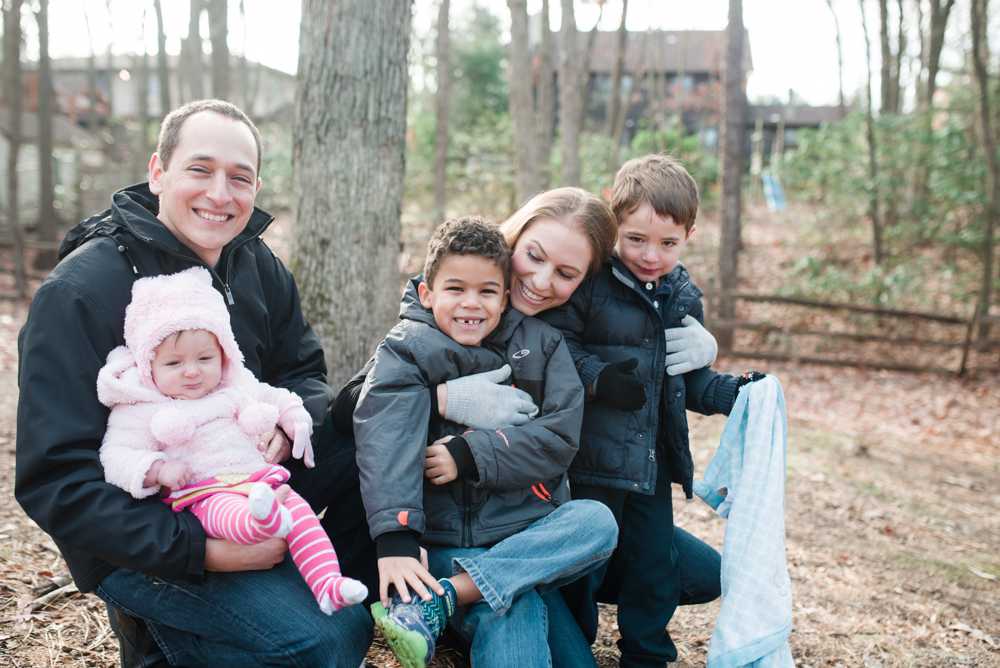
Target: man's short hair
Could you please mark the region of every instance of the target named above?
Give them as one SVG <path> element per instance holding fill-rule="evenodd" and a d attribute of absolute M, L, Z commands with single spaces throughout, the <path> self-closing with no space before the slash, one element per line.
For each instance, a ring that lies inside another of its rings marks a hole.
<path fill-rule="evenodd" d="M 471 255 L 481 257 L 488 260 L 501 269 L 504 279 L 504 290 L 509 286 L 511 249 L 505 240 L 498 225 L 479 216 L 468 216 L 449 220 L 438 226 L 428 244 L 423 274 L 426 285 L 432 289 L 434 280 L 439 269 L 444 260 L 453 256 Z"/>
<path fill-rule="evenodd" d="M 612 190 L 611 209 L 620 226 L 626 217 L 643 204 L 649 204 L 659 217 L 671 216 L 676 224 L 684 226 L 687 231 L 691 231 L 696 218 L 699 201 L 698 187 L 695 181 L 681 163 L 666 155 L 653 154 L 627 161 L 616 174 Z"/>
<path fill-rule="evenodd" d="M 166 116 L 161 125 L 158 139 L 157 152 L 164 169 L 169 168 L 169 163 L 173 153 L 179 143 L 182 126 L 187 119 L 194 114 L 204 111 L 211 111 L 244 123 L 251 131 L 255 141 L 257 152 L 257 160 L 256 171 L 259 178 L 262 158 L 262 143 L 259 131 L 252 121 L 244 112 L 234 105 L 226 101 L 215 99 L 205 99 L 189 102 L 175 109 Z"/>

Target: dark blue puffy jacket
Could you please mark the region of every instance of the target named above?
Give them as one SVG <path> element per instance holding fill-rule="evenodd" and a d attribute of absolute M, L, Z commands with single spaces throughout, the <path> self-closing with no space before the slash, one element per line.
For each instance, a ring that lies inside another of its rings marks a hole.
<path fill-rule="evenodd" d="M 573 356 L 584 387 L 589 388 L 606 365 L 635 358 L 639 363 L 634 372 L 643 382 L 647 398 L 645 406 L 635 411 L 621 411 L 589 396 L 585 408 L 579 453 L 570 467 L 570 482 L 653 494 L 656 483 L 656 457 L 669 465 L 671 481 L 682 485 L 688 499 L 692 496 L 693 465 L 689 446 L 686 408 L 707 415 L 730 412 L 739 379 L 704 368 L 675 377 L 665 374 L 666 345 L 663 330 L 678 326 L 687 314 L 703 322 L 702 292 L 692 283 L 685 267 L 680 263 L 662 279 L 671 282 L 672 293 L 662 316 L 646 292 L 615 254 L 594 277 L 580 285 L 566 304 L 537 316 L 561 330 Z"/>

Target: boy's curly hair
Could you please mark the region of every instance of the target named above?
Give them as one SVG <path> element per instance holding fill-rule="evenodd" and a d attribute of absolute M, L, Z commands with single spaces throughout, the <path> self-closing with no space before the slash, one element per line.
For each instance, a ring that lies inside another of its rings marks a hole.
<path fill-rule="evenodd" d="M 442 262 L 450 256 L 472 255 L 485 258 L 501 269 L 504 279 L 504 290 L 509 286 L 511 249 L 505 240 L 497 224 L 479 216 L 466 216 L 449 220 L 438 226 L 428 244 L 427 253 L 423 272 L 424 282 L 432 289 L 434 280 Z"/>
<path fill-rule="evenodd" d="M 659 217 L 671 216 L 676 224 L 683 225 L 689 233 L 695 222 L 699 201 L 698 187 L 694 179 L 680 162 L 667 155 L 652 154 L 625 162 L 616 175 L 612 190 L 611 209 L 620 226 L 626 217 L 643 204 L 649 204 Z"/>

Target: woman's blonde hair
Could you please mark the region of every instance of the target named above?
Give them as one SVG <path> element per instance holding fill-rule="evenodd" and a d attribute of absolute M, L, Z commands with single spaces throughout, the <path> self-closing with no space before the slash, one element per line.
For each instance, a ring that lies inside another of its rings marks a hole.
<path fill-rule="evenodd" d="M 578 187 L 563 187 L 539 193 L 523 205 L 501 225 L 501 230 L 509 245 L 513 248 L 523 232 L 535 222 L 541 220 L 552 220 L 579 230 L 584 234 L 591 248 L 592 254 L 586 277 L 594 276 L 605 261 L 609 258 L 617 240 L 617 224 L 609 207 L 598 197 Z"/>

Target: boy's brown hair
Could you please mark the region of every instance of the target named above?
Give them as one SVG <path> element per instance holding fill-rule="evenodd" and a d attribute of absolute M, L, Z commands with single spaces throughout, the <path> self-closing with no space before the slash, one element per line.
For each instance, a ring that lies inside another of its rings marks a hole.
<path fill-rule="evenodd" d="M 625 218 L 643 204 L 649 204 L 659 217 L 671 216 L 676 224 L 681 225 L 689 232 L 694 225 L 699 202 L 698 185 L 682 164 L 669 156 L 654 154 L 626 162 L 616 174 L 612 190 L 611 209 L 620 226 Z"/>
<path fill-rule="evenodd" d="M 449 220 L 438 226 L 429 242 L 423 273 L 424 283 L 432 290 L 434 280 L 442 262 L 448 257 L 466 255 L 478 256 L 490 261 L 502 271 L 504 279 L 504 289 L 509 288 L 511 250 L 497 224 L 478 216 L 468 216 Z"/>

